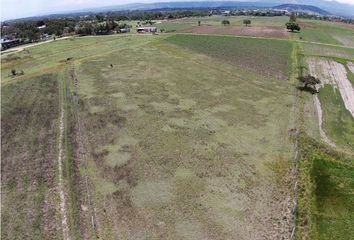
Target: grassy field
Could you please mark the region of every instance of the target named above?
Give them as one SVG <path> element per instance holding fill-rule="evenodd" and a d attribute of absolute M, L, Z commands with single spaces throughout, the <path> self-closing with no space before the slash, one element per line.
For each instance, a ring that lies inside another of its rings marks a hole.
<path fill-rule="evenodd" d="M 291 64 L 290 53 L 291 43 L 284 41 L 280 41 L 257 39 L 248 39 L 229 37 L 199 36 L 183 35 L 175 35 L 175 36 L 168 38 L 167 41 L 203 54 L 220 59 L 229 63 L 256 73 L 261 74 L 270 78 L 276 78 L 281 80 L 287 80 L 289 75 Z"/>
<path fill-rule="evenodd" d="M 289 183 L 291 165 L 296 114 L 306 119 L 301 129 L 311 129 L 313 137 L 319 137 L 310 95 L 296 93 L 294 82 L 297 72 L 306 68 L 300 57 L 321 56 L 346 63 L 354 58 L 354 52 L 346 45 L 349 29 L 328 23 L 305 20 L 305 30 L 287 40 L 262 39 L 184 34 L 128 35 L 75 38 L 48 43 L 3 56 L 1 60 L 2 104 L 2 212 L 1 239 L 62 239 L 62 230 L 58 181 L 58 152 L 60 107 L 63 103 L 65 114 L 63 175 L 70 234 L 71 239 L 219 239 L 287 239 L 291 233 L 292 187 Z M 300 188 L 298 230 L 298 239 L 350 239 L 353 225 L 353 167 L 350 152 L 338 153 L 308 137 L 303 131 L 300 143 Z M 339 93 L 326 85 L 319 94 L 324 114 L 324 127 L 336 143 L 349 149 L 353 146 L 353 119 L 345 109 Z M 157 23 L 168 31 L 183 31 L 197 26 L 198 17 Z M 252 18 L 252 27 L 282 27 L 287 19 L 283 17 L 267 18 Z M 202 25 L 219 26 L 224 17 L 201 18 Z M 241 27 L 244 17 L 229 17 L 232 27 Z M 318 44 L 291 41 L 301 36 L 306 41 L 318 41 Z M 12 69 L 23 71 L 25 75 L 9 76 Z M 315 34 L 327 26 L 329 31 Z M 344 45 L 329 46 L 320 43 Z"/>
<path fill-rule="evenodd" d="M 333 58 L 340 58 L 353 61 L 354 59 L 354 49 L 337 46 L 326 46 L 318 44 L 306 43 L 303 44 L 304 48 L 304 51 L 305 55 L 312 56 L 317 56 Z"/>
<path fill-rule="evenodd" d="M 226 59 L 212 58 L 172 44 L 173 38 L 147 44 L 140 48 L 128 48 L 120 52 L 120 57 L 113 53 L 100 60 L 95 59 L 83 61 L 78 65 L 78 76 L 81 80 L 80 91 L 83 101 L 86 129 L 92 146 L 94 167 L 98 169 L 95 181 L 98 187 L 97 201 L 107 213 L 102 216 L 105 238 L 126 238 L 201 239 L 206 237 L 218 239 L 253 236 L 253 231 L 243 227 L 249 219 L 254 219 L 254 229 L 263 229 L 261 215 L 274 210 L 266 204 L 273 198 L 273 183 L 267 176 L 273 172 L 265 166 L 280 156 L 287 158 L 290 145 L 285 133 L 290 123 L 291 95 L 288 91 L 288 82 L 264 77 L 256 73 L 241 70 L 243 65 L 229 64 Z M 190 36 L 177 36 L 182 42 L 184 37 L 189 40 Z M 272 95 L 275 87 L 280 94 Z M 246 214 L 255 207 L 255 213 Z M 234 227 L 235 220 L 241 227 Z M 222 37 L 214 41 L 225 41 Z"/>
<path fill-rule="evenodd" d="M 299 19 L 300 26 L 302 27 L 302 31 L 298 34 L 294 34 L 295 39 L 300 39 L 300 37 L 305 41 L 324 43 L 331 44 L 335 44 L 350 47 L 354 47 L 354 38 L 353 34 L 354 28 L 350 25 L 322 21 L 303 19 Z"/>
<path fill-rule="evenodd" d="M 162 24 L 166 29 L 178 31 L 179 30 L 183 30 L 194 27 L 198 26 L 198 21 L 200 21 L 202 26 L 221 26 L 222 20 L 227 20 L 230 22 L 230 26 L 244 26 L 243 21 L 245 19 L 250 19 L 252 23 L 252 26 L 263 27 L 284 27 L 284 25 L 288 19 L 287 17 L 257 17 L 235 16 L 212 16 L 210 17 L 201 17 L 179 19 L 166 21 L 163 21 Z M 155 26 L 160 27 L 160 25 L 158 24 Z"/>
<path fill-rule="evenodd" d="M 300 191 L 298 219 L 298 239 L 350 239 L 354 237 L 353 232 L 354 221 L 353 214 L 353 202 L 354 200 L 352 190 L 354 187 L 354 171 L 353 158 L 347 158 L 347 156 L 333 150 L 329 150 L 327 147 L 308 137 L 304 134 L 301 140 L 301 154 L 302 156 L 300 164 L 301 168 L 300 179 Z"/>
<path fill-rule="evenodd" d="M 325 85 L 325 86 L 320 92 L 319 97 L 323 107 L 325 121 L 324 126 L 331 138 L 337 142 L 341 145 L 345 146 L 349 149 L 354 149 L 354 120 L 349 111 L 345 107 L 339 91 L 329 85 Z"/>
<path fill-rule="evenodd" d="M 354 237 L 352 227 L 354 222 L 353 213 L 353 188 L 354 170 L 353 166 L 354 120 L 349 111 L 345 108 L 342 98 L 336 85 L 329 85 L 325 84 L 318 95 L 323 113 L 322 126 L 326 134 L 338 146 L 334 148 L 322 145 L 318 141 L 321 137 L 318 133 L 319 125 L 313 121 L 317 118 L 316 111 L 313 107 L 313 97 L 305 95 L 301 99 L 305 103 L 303 112 L 304 116 L 303 129 L 306 129 L 300 142 L 301 146 L 300 171 L 300 191 L 298 221 L 298 239 L 350 239 Z M 354 57 L 351 35 L 353 30 L 330 23 L 306 20 L 306 23 L 310 29 L 302 33 L 311 35 L 312 27 L 317 31 L 323 31 L 320 35 L 304 36 L 302 40 L 341 45 L 343 46 L 327 46 L 319 44 L 303 43 L 303 49 L 302 56 L 316 56 L 317 61 L 329 60 L 338 62 L 346 66 Z M 340 41 L 339 35 L 351 40 L 347 42 Z M 304 69 L 306 74 L 309 66 L 303 62 Z M 347 66 L 348 79 L 352 78 Z M 337 75 L 334 68 L 332 74 Z M 325 78 L 320 81 L 326 82 Z"/>
<path fill-rule="evenodd" d="M 235 61 L 228 55 L 217 55 L 224 49 L 221 44 L 214 48 L 211 55 L 197 51 L 196 44 L 210 47 L 197 36 L 181 36 L 168 38 L 155 36 L 128 36 L 122 37 L 85 38 L 59 41 L 32 48 L 27 52 L 16 53 L 3 59 L 2 80 L 4 86 L 3 117 L 12 117 L 12 112 L 5 109 L 15 106 L 9 96 L 12 88 L 14 92 L 27 84 L 33 88 L 38 89 L 36 84 L 43 75 L 54 81 L 58 95 L 58 86 L 68 75 L 67 57 L 74 57 L 73 67 L 79 83 L 80 108 L 79 113 L 83 126 L 87 152 L 88 167 L 84 168 L 81 163 L 75 163 L 75 144 L 69 139 L 75 120 L 67 107 L 67 148 L 66 167 L 75 164 L 80 175 L 71 179 L 69 175 L 65 175 L 67 187 L 72 238 L 85 234 L 85 207 L 76 206 L 73 199 L 83 199 L 85 191 L 80 182 L 83 175 L 88 174 L 93 187 L 98 223 L 97 234 L 104 239 L 148 239 L 201 239 L 206 237 L 216 239 L 251 238 L 274 227 L 265 217 L 270 214 L 279 220 L 283 218 L 280 209 L 281 193 L 273 179 L 274 173 L 269 164 L 278 159 L 285 161 L 291 157 L 291 143 L 287 133 L 291 123 L 291 109 L 292 100 L 291 87 L 286 80 L 289 61 L 284 65 L 276 59 L 289 56 L 292 48 L 291 44 L 273 45 L 274 52 L 273 57 L 267 59 L 282 67 L 275 72 L 285 77 L 279 81 L 273 73 L 266 77 L 259 73 L 269 70 L 269 66 L 257 63 L 255 71 L 244 68 L 249 52 L 245 46 L 260 50 L 255 40 L 248 46 L 246 40 L 214 38 L 210 41 L 234 45 L 242 43 L 239 48 L 232 47 L 239 60 Z M 2 231 L 4 238 L 15 231 L 10 226 L 23 226 L 14 220 L 8 223 L 3 220 Z M 38 226 L 26 226 L 29 239 L 39 236 L 36 232 L 47 228 L 46 222 Z M 16 201 L 11 201 L 9 194 L 2 203 L 9 213 L 15 211 Z M 24 76 L 8 77 L 11 68 L 25 71 Z M 59 103 L 57 101 L 50 116 L 57 122 Z M 23 206 L 20 212 L 28 214 L 36 210 L 29 206 Z M 55 153 L 51 156 L 52 170 L 55 177 L 56 166 Z M 178 44 L 186 41 L 182 38 L 193 40 L 192 48 Z M 3 161 L 3 169 L 9 169 L 12 165 L 7 161 Z M 35 96 L 28 93 L 22 97 L 30 104 L 29 98 Z M 48 100 L 37 101 L 32 106 L 48 103 Z M 48 85 L 40 91 L 47 97 Z M 56 134 L 56 127 L 51 127 L 53 140 Z M 31 158 L 23 157 L 17 160 L 31 162 Z M 31 144 L 25 136 L 21 136 L 21 141 Z M 13 159 L 15 152 L 9 150 L 9 159 Z M 24 237 L 23 231 L 17 230 L 17 236 Z M 19 194 L 20 190 L 15 188 L 12 194 Z M 61 237 L 59 228 L 55 232 L 56 236 Z M 71 99 L 67 97 L 67 105 L 71 106 Z M 38 216 L 39 221 L 44 221 L 43 216 Z M 59 74 L 65 78 L 54 78 Z M 259 45 L 268 43 L 260 40 Z M 28 125 L 32 132 L 36 130 Z M 42 145 L 36 145 L 38 151 Z M 20 171 L 17 177 L 23 177 Z M 9 127 L 9 132 L 16 131 Z M 75 191 L 74 183 L 78 183 Z"/>
<path fill-rule="evenodd" d="M 56 165 L 55 161 L 56 149 L 56 128 L 58 112 L 58 76 L 54 74 L 44 74 L 23 82 L 17 82 L 2 87 L 2 104 L 1 119 L 2 125 L 1 164 L 2 198 L 1 205 L 2 209 L 1 234 L 1 239 L 59 239 L 61 235 L 57 211 L 56 180 Z"/>

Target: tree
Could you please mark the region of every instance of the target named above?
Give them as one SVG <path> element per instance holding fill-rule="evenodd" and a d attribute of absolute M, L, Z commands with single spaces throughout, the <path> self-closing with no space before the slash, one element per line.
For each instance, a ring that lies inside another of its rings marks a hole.
<path fill-rule="evenodd" d="M 244 21 L 243 19 L 243 24 L 247 25 L 246 26 L 246 27 L 251 24 L 251 20 L 247 19 L 245 19 Z"/>
<path fill-rule="evenodd" d="M 299 25 L 295 22 L 289 22 L 287 23 L 286 24 L 286 28 L 292 32 L 294 32 L 296 29 L 296 31 L 300 31 L 301 29 Z"/>
<path fill-rule="evenodd" d="M 42 19 L 40 22 L 39 20 L 36 24 L 37 27 L 45 25 L 45 23 Z"/>
<path fill-rule="evenodd" d="M 290 15 L 289 20 L 291 22 L 296 22 L 296 15 L 293 11 Z"/>
<path fill-rule="evenodd" d="M 226 20 L 223 20 L 222 23 L 225 27 L 225 25 L 230 25 L 230 21 Z"/>
<path fill-rule="evenodd" d="M 91 35 L 93 34 L 95 30 L 93 26 L 91 25 L 93 24 L 88 23 L 84 23 L 83 25 L 78 28 L 77 33 L 83 35 Z"/>
<path fill-rule="evenodd" d="M 95 17 L 98 22 L 100 22 L 104 21 L 104 18 L 106 18 L 102 15 L 97 14 Z"/>
<path fill-rule="evenodd" d="M 198 26 L 201 26 L 201 22 L 202 21 L 198 20 Z"/>
<path fill-rule="evenodd" d="M 298 78 L 301 83 L 304 83 L 304 86 L 299 88 L 301 90 L 308 91 L 312 93 L 313 94 L 318 92 L 315 86 L 320 83 L 320 81 L 319 79 L 315 77 L 310 75 L 305 75 L 307 76 L 302 76 Z"/>

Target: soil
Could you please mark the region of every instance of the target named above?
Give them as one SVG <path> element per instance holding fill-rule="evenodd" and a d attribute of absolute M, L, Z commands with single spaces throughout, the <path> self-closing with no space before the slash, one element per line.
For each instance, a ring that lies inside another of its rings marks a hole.
<path fill-rule="evenodd" d="M 341 64 L 337 62 L 320 59 L 308 59 L 309 70 L 310 74 L 320 79 L 321 81 L 321 87 L 325 84 L 336 85 L 339 90 L 346 108 L 351 114 L 354 118 L 354 90 L 352 85 L 349 79 L 348 81 L 346 68 Z M 332 146 L 336 146 L 326 135 L 322 127 L 322 111 L 320 102 L 317 96 L 314 96 L 314 104 L 317 110 L 318 120 L 319 122 L 320 134 L 325 142 Z M 354 67 L 352 63 L 347 65 L 349 68 Z"/>
<path fill-rule="evenodd" d="M 59 180 L 58 185 L 59 189 L 60 201 L 60 206 L 61 218 L 63 233 L 63 238 L 64 240 L 68 240 L 70 239 L 67 215 L 66 202 L 64 189 L 63 182 L 63 150 L 64 130 L 65 130 L 64 123 L 64 115 L 65 117 L 63 104 L 62 102 L 61 113 L 59 127 L 60 128 L 59 135 L 58 156 L 58 162 Z"/>

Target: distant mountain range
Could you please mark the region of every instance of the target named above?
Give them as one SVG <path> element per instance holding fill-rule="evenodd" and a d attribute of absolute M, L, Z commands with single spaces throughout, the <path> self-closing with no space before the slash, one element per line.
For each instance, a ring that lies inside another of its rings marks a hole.
<path fill-rule="evenodd" d="M 113 11 L 123 11 L 146 10 L 159 10 L 194 9 L 260 9 L 265 8 L 282 9 L 290 11 L 301 11 L 315 14 L 326 15 L 333 15 L 345 17 L 354 18 L 354 5 L 340 3 L 333 0 L 249 0 L 248 2 L 244 1 L 230 1 L 217 0 L 213 1 L 192 1 L 145 3 L 138 3 L 118 5 L 93 8 L 72 10 L 70 11 L 44 14 L 41 16 L 64 16 L 69 14 L 72 15 L 81 15 L 87 13 L 95 13 Z M 31 18 L 39 18 L 37 17 L 28 17 Z"/>
<path fill-rule="evenodd" d="M 354 18 L 354 5 L 352 4 L 347 4 L 338 2 L 334 0 L 258 0 L 256 1 L 261 1 L 265 3 L 275 3 L 275 5 L 286 4 L 295 4 L 310 5 L 315 6 L 331 13 L 338 16 L 341 16 Z"/>
<path fill-rule="evenodd" d="M 281 4 L 283 5 L 279 5 L 272 8 L 278 10 L 286 10 L 290 12 L 302 12 L 310 14 L 323 15 L 333 15 L 330 13 L 329 12 L 317 7 L 309 5 L 295 4 Z"/>
<path fill-rule="evenodd" d="M 300 5 L 299 10 L 302 9 L 309 12 L 319 13 L 322 15 L 334 14 L 335 15 L 349 17 L 354 17 L 354 5 L 340 3 L 333 0 L 256 0 L 247 2 L 237 1 L 197 1 L 175 2 L 142 3 L 138 3 L 103 7 L 88 9 L 82 9 L 81 12 L 85 11 L 96 12 L 112 11 L 133 10 L 143 10 L 166 9 L 188 9 L 197 8 L 201 9 L 210 8 L 230 8 L 245 9 L 266 8 L 270 8 L 281 5 L 288 5 L 289 9 L 293 8 L 295 11 L 296 5 Z"/>

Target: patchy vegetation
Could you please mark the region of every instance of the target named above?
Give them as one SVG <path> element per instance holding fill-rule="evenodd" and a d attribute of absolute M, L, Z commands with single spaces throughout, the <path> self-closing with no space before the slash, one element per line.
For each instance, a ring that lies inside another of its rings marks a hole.
<path fill-rule="evenodd" d="M 2 197 L 1 206 L 2 210 L 1 233 L 1 239 L 44 239 L 48 237 L 53 239 L 60 238 L 60 224 L 58 220 L 57 206 L 56 173 L 56 146 L 58 107 L 58 84 L 56 75 L 47 74 L 2 87 L 2 103 L 1 121 L 2 125 L 1 162 L 1 186 Z"/>
<path fill-rule="evenodd" d="M 280 214 L 284 205 L 282 194 L 278 192 L 277 183 L 271 176 L 274 172 L 266 166 L 281 154 L 285 160 L 289 157 L 287 149 L 291 148 L 287 133 L 290 118 L 288 106 L 292 105 L 288 82 L 271 79 L 266 80 L 263 76 L 237 68 L 221 59 L 198 54 L 175 45 L 168 39 L 134 48 L 127 48 L 119 52 L 120 58 L 114 53 L 99 59 L 88 59 L 82 62 L 78 70 L 79 88 L 83 108 L 81 112 L 92 156 L 91 165 L 95 172 L 90 174 L 96 186 L 96 203 L 99 204 L 102 234 L 107 238 L 119 238 L 136 239 L 147 235 L 153 238 L 182 238 L 201 239 L 206 238 L 221 239 L 234 238 L 238 236 L 252 237 L 264 230 L 275 236 L 288 233 L 286 229 L 283 234 L 276 231 L 270 220 L 266 220 L 265 215 L 271 214 L 282 223 L 284 214 Z M 252 221 L 252 230 L 244 227 Z M 272 93 L 275 87 L 278 92 L 277 96 Z"/>
<path fill-rule="evenodd" d="M 230 37 L 208 36 L 184 35 L 174 35 L 166 40 L 171 43 L 188 48 L 196 52 L 208 55 L 220 59 L 237 66 L 237 67 L 244 68 L 271 78 L 275 78 L 285 80 L 288 78 L 288 73 L 290 69 L 291 62 L 290 58 L 291 50 L 291 43 L 284 41 L 279 41 L 259 39 L 250 39 Z"/>
<path fill-rule="evenodd" d="M 295 146 L 290 136 L 296 136 L 302 115 L 297 116 L 297 108 L 306 116 L 305 127 L 316 133 L 311 136 L 319 137 L 316 114 L 306 111 L 314 109 L 312 96 L 296 91 L 296 71 L 306 74 L 305 62 L 297 70 L 298 56 L 311 57 L 316 64 L 319 56 L 343 63 L 340 75 L 352 80 L 351 72 L 354 53 L 349 47 L 318 43 L 290 42 L 299 35 L 294 33 L 293 39 L 259 39 L 242 37 L 181 34 L 163 34 L 155 36 L 116 36 L 72 38 L 53 42 L 5 55 L 2 59 L 2 214 L 1 237 L 5 239 L 62 239 L 57 159 L 59 107 L 64 106 L 63 175 L 70 236 L 74 239 L 146 239 L 282 239 L 291 236 L 293 190 L 291 163 Z M 353 171 L 352 156 L 354 123 L 344 104 L 339 91 L 331 86 L 320 76 L 313 75 L 326 85 L 318 95 L 323 111 L 323 128 L 338 147 L 324 146 L 301 132 L 300 147 L 300 185 L 297 237 L 301 239 L 349 239 L 353 231 Z M 189 27 L 228 29 L 239 28 L 257 30 L 284 27 L 287 18 L 281 17 L 270 18 L 262 17 L 252 18 L 252 27 L 242 27 L 245 17 L 225 17 L 231 26 L 221 26 L 222 17 L 190 18 L 150 23 L 166 27 L 168 31 L 186 31 Z M 350 40 L 342 30 L 337 30 L 339 34 L 343 43 Z M 302 32 L 314 26 L 307 22 Z M 307 101 L 302 112 L 302 101 Z M 17 74 L 23 70 L 25 75 Z"/>

